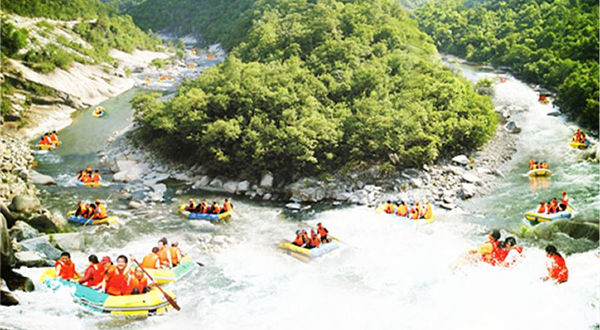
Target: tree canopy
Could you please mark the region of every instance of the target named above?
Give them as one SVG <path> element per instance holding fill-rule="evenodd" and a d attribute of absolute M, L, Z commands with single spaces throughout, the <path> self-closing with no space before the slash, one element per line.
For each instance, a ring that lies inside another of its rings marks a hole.
<path fill-rule="evenodd" d="M 224 63 L 207 70 L 197 80 L 185 82 L 171 101 L 159 102 L 156 95 L 140 94 L 134 100 L 138 139 L 170 157 L 200 161 L 210 173 L 253 178 L 267 169 L 286 179 L 373 164 L 391 167 L 390 155 L 397 154 L 402 166 L 417 166 L 435 161 L 439 157 L 478 147 L 491 137 L 498 122 L 489 98 L 475 93 L 471 84 L 443 67 L 431 41 L 396 2 L 389 0 L 260 0 L 240 16 L 235 29 L 244 32 L 242 36 L 234 35 L 232 40 L 239 40 Z"/>
<path fill-rule="evenodd" d="M 423 30 L 432 36 L 439 51 L 456 55 L 475 62 L 488 63 L 498 66 L 508 66 L 516 74 L 529 82 L 542 85 L 558 94 L 555 102 L 561 109 L 584 125 L 598 130 L 599 116 L 599 67 L 599 44 L 598 33 L 599 29 L 598 2 L 590 0 L 538 0 L 534 1 L 512 0 L 497 1 L 493 0 L 476 1 L 470 0 L 443 0 L 429 3 L 416 11 L 416 15 Z"/>

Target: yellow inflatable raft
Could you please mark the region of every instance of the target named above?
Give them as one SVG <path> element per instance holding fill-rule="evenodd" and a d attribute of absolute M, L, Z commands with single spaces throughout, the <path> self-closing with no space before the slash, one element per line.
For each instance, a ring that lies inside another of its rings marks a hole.
<path fill-rule="evenodd" d="M 527 175 L 530 177 L 550 177 L 552 173 L 549 169 L 535 169 L 527 172 Z"/>
<path fill-rule="evenodd" d="M 339 239 L 335 237 L 330 237 L 331 241 L 327 243 L 322 244 L 317 248 L 309 249 L 300 247 L 293 244 L 287 240 L 283 240 L 278 246 L 278 248 L 287 254 L 301 261 L 306 262 L 321 256 L 334 250 L 339 248 Z"/>
<path fill-rule="evenodd" d="M 76 211 L 72 211 L 67 213 L 67 218 L 68 222 L 79 224 L 84 225 L 82 226 L 95 225 L 113 225 L 117 223 L 118 217 L 116 216 L 111 216 L 101 219 L 90 219 L 80 216 L 75 216 Z"/>
<path fill-rule="evenodd" d="M 48 287 L 55 291 L 65 287 L 70 288 L 71 294 L 76 302 L 93 310 L 99 312 L 117 315 L 142 316 L 149 316 L 164 313 L 172 308 L 168 301 L 158 289 L 153 289 L 149 292 L 144 294 L 121 296 L 112 296 L 105 293 L 99 292 L 89 287 L 81 285 L 77 283 L 56 278 L 55 268 L 50 268 L 45 271 L 40 278 L 40 282 L 44 283 Z M 177 298 L 170 290 L 162 289 L 174 299 Z"/>
<path fill-rule="evenodd" d="M 589 142 L 588 143 L 570 142 L 569 144 L 572 148 L 582 150 L 587 149 Z"/>
<path fill-rule="evenodd" d="M 191 258 L 187 257 L 182 257 L 182 259 L 177 266 L 170 269 L 155 269 L 145 268 L 147 272 L 151 275 L 156 282 L 160 284 L 165 284 L 177 281 L 189 273 L 198 266 Z"/>
<path fill-rule="evenodd" d="M 55 150 L 57 147 L 58 146 L 54 144 L 50 145 L 46 145 L 36 144 L 35 147 L 39 150 Z"/>

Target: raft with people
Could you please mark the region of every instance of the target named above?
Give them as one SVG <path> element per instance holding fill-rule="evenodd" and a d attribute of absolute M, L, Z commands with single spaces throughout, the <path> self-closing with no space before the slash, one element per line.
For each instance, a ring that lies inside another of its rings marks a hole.
<path fill-rule="evenodd" d="M 103 116 L 105 113 L 105 109 L 102 107 L 100 106 L 96 108 L 95 109 L 92 114 L 93 116 L 98 118 Z"/>
<path fill-rule="evenodd" d="M 414 220 L 424 219 L 428 224 L 434 222 L 435 216 L 432 211 L 432 208 L 428 200 L 425 200 L 424 206 L 417 201 L 410 205 L 406 204 L 403 200 L 399 203 L 395 204 L 388 200 L 386 204 L 381 204 L 375 211 L 379 214 L 383 212 L 387 214 L 394 215 L 403 218 Z"/>
<path fill-rule="evenodd" d="M 75 185 L 79 186 L 92 187 L 97 187 L 102 186 L 102 178 L 100 175 L 98 170 L 94 170 L 90 167 L 86 167 L 88 168 L 82 170 L 77 173 Z"/>
<path fill-rule="evenodd" d="M 590 144 L 585 135 L 580 129 L 576 129 L 578 130 L 573 134 L 572 140 L 569 144 L 572 148 L 582 150 L 587 149 Z"/>
<path fill-rule="evenodd" d="M 97 219 L 91 218 L 87 218 L 80 215 L 77 216 L 75 215 L 76 211 L 71 211 L 67 213 L 67 221 L 69 222 L 78 224 L 86 226 L 93 225 L 112 225 L 116 224 L 118 220 L 118 216 L 109 216 L 105 218 Z"/>
<path fill-rule="evenodd" d="M 191 220 L 196 220 L 219 221 L 227 218 L 231 216 L 232 204 L 228 199 L 225 199 L 223 207 L 219 206 L 217 202 L 213 200 L 212 204 L 208 204 L 206 200 L 202 200 L 200 203 L 196 203 L 193 199 L 189 199 L 188 204 L 181 204 L 178 210 L 180 214 L 187 218 Z"/>
<path fill-rule="evenodd" d="M 291 243 L 289 240 L 284 240 L 277 246 L 280 250 L 289 255 L 304 262 L 307 262 L 330 252 L 334 250 L 339 248 L 339 239 L 335 237 L 330 237 L 330 241 L 326 243 L 322 243 L 319 247 L 309 249 L 304 247 L 300 247 Z"/>
<path fill-rule="evenodd" d="M 55 130 L 51 132 L 48 132 L 43 135 L 35 146 L 37 150 L 49 151 L 54 150 L 62 144 Z"/>
<path fill-rule="evenodd" d="M 158 284 L 165 284 L 177 281 L 188 274 L 198 266 L 189 256 L 184 256 L 178 263 L 175 267 L 169 269 L 163 268 L 156 269 L 150 268 L 146 268 L 146 270 L 153 278 Z"/>
<path fill-rule="evenodd" d="M 528 165 L 529 170 L 526 174 L 530 177 L 550 177 L 552 173 L 547 162 L 543 160 L 541 161 L 537 161 L 530 157 L 529 162 L 529 167 Z"/>
<path fill-rule="evenodd" d="M 525 218 L 533 224 L 536 224 L 544 222 L 549 222 L 559 220 L 567 220 L 572 218 L 574 212 L 570 205 L 565 210 L 554 213 L 541 213 L 537 210 L 533 210 L 525 214 Z"/>
<path fill-rule="evenodd" d="M 116 296 L 97 291 L 90 287 L 79 284 L 68 280 L 64 280 L 56 277 L 56 272 L 55 268 L 49 268 L 40 276 L 40 281 L 54 291 L 64 288 L 68 288 L 76 302 L 97 312 L 108 313 L 116 315 L 143 316 L 148 316 L 163 313 L 171 309 L 170 303 L 165 300 L 164 296 L 158 289 L 154 288 L 149 292 L 141 294 Z M 175 293 L 163 288 L 173 299 L 176 299 Z"/>

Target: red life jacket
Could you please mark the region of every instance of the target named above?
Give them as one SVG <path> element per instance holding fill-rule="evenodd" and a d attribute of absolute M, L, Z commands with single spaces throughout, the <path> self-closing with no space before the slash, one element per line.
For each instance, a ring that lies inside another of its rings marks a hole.
<path fill-rule="evenodd" d="M 60 269 L 58 270 L 57 277 L 66 280 L 74 278 L 75 274 L 75 266 L 73 262 L 69 262 L 65 263 L 63 261 L 59 260 L 55 263 L 55 268 L 59 266 L 60 266 Z"/>
<path fill-rule="evenodd" d="M 495 265 L 501 264 L 506 258 L 510 250 L 497 247 L 492 251 L 492 252 L 490 256 L 490 264 Z"/>
<path fill-rule="evenodd" d="M 492 250 L 490 254 L 482 256 L 483 257 L 483 261 L 488 263 L 493 264 L 492 257 L 493 256 L 497 255 L 498 245 L 498 241 L 489 241 L 485 243 L 490 243 L 492 246 Z"/>
<path fill-rule="evenodd" d="M 106 275 L 106 293 L 112 295 L 118 296 L 127 294 L 128 285 L 127 284 L 127 274 L 125 273 L 125 269 L 121 270 L 116 266 L 111 266 Z"/>
<path fill-rule="evenodd" d="M 393 204 L 389 203 L 385 206 L 384 211 L 386 213 L 391 214 L 395 212 L 395 206 L 394 208 Z"/>
<path fill-rule="evenodd" d="M 551 255 L 549 258 L 551 259 L 547 269 L 548 269 L 549 275 L 550 278 L 560 283 L 566 282 L 568 279 L 568 270 L 564 258 L 557 255 Z"/>
<path fill-rule="evenodd" d="M 89 266 L 86 270 L 86 274 L 90 269 L 92 272 L 92 277 L 91 279 L 87 281 L 87 286 L 90 287 L 96 286 L 102 282 L 104 278 L 106 271 L 104 267 L 101 263 L 97 263 L 99 264 L 93 264 Z"/>

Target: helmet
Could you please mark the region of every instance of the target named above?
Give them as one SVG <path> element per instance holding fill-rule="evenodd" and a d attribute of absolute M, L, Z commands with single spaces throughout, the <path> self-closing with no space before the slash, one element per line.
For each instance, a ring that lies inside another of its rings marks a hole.
<path fill-rule="evenodd" d="M 306 230 L 304 229 L 301 230 L 302 233 L 306 233 Z"/>
<path fill-rule="evenodd" d="M 99 204 L 101 202 L 97 199 L 96 198 L 95 203 Z"/>
<path fill-rule="evenodd" d="M 418 205 L 419 205 L 419 202 L 417 201 L 413 204 Z"/>
<path fill-rule="evenodd" d="M 566 194 L 566 191 L 562 191 L 562 194 Z"/>
<path fill-rule="evenodd" d="M 110 263 L 111 261 L 110 257 L 106 256 L 105 256 L 101 259 L 101 263 Z"/>
<path fill-rule="evenodd" d="M 193 202 L 193 199 L 189 199 L 188 203 L 189 202 Z"/>
<path fill-rule="evenodd" d="M 545 204 L 545 201 L 541 201 L 540 204 L 543 204 L 541 205 Z"/>
<path fill-rule="evenodd" d="M 297 230 L 296 233 L 297 235 L 301 233 L 301 230 Z"/>

